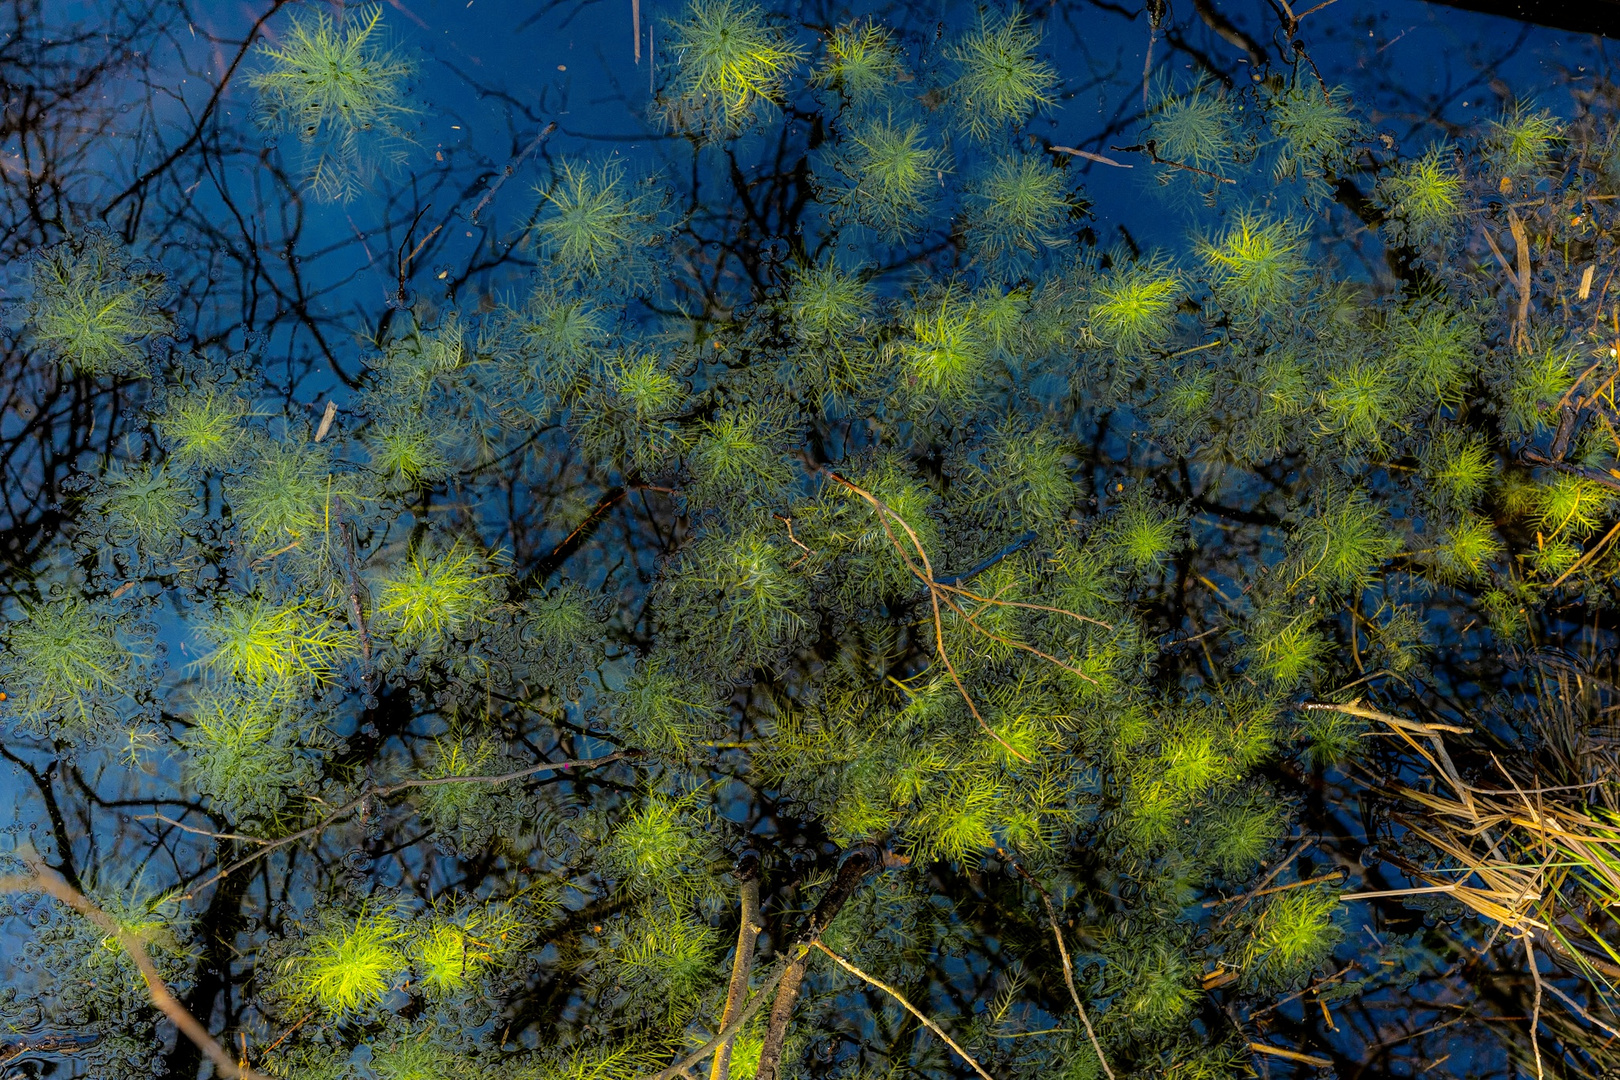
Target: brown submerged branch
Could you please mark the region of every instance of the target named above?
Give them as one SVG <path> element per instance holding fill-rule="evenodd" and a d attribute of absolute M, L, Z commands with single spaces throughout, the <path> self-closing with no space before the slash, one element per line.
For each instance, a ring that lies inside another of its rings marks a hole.
<path fill-rule="evenodd" d="M 30 874 L 0 876 L 0 893 L 25 892 L 40 892 L 50 896 L 74 910 L 120 944 L 142 974 L 153 1003 L 183 1035 L 198 1047 L 213 1063 L 219 1073 L 234 1080 L 270 1080 L 265 1075 L 238 1063 L 192 1014 L 188 1011 L 167 987 L 139 935 L 129 933 L 115 920 L 59 875 L 36 858 L 29 861 Z"/>
<path fill-rule="evenodd" d="M 747 992 L 757 940 L 763 928 L 759 918 L 760 889 L 758 856 L 750 855 L 741 860 L 736 873 L 741 880 L 740 891 L 741 916 L 738 937 L 727 996 L 719 1025 L 722 1031 L 732 1024 L 741 1011 Z M 716 1049 L 709 1080 L 729 1080 L 730 1057 L 735 1036 L 726 1038 Z"/>

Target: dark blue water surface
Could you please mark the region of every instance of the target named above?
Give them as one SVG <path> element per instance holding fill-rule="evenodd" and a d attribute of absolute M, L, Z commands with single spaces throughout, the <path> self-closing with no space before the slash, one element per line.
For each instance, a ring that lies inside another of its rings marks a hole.
<path fill-rule="evenodd" d="M 0 146 L 0 163 L 17 205 L 0 236 L 50 238 L 100 219 L 167 268 L 179 284 L 187 345 L 219 356 L 248 348 L 293 408 L 317 420 L 328 399 L 347 409 L 371 340 L 413 305 L 480 313 L 520 295 L 535 261 L 526 235 L 542 185 L 563 158 L 623 158 L 635 172 L 659 171 L 698 193 L 687 209 L 701 230 L 705 197 L 724 197 L 723 158 L 659 127 L 648 110 L 668 55 L 662 40 L 673 5 L 655 0 L 387 0 L 382 14 L 391 42 L 419 58 L 405 160 L 355 200 L 325 205 L 297 194 L 298 139 L 268 137 L 253 123 L 254 99 L 244 80 L 256 34 L 275 42 L 301 5 L 214 0 L 198 3 L 22 3 L 28 46 L 10 38 L 9 110 L 31 108 L 24 75 L 45 84 L 101 57 L 109 66 L 90 80 L 66 118 Z M 1592 79 L 1609 72 L 1604 40 L 1425 3 L 1340 0 L 1306 16 L 1299 33 L 1326 82 L 1344 87 L 1370 124 L 1408 151 L 1469 129 L 1519 100 L 1572 116 Z M 1156 34 L 1133 3 L 1055 1 L 1028 9 L 1062 78 L 1060 99 L 1030 126 L 1042 139 L 1132 164 L 1145 89 L 1206 80 L 1242 86 L 1253 66 L 1244 38 L 1276 52 L 1276 9 L 1260 0 L 1222 0 L 1213 20 L 1180 0 Z M 168 789 L 162 756 L 124 765 L 119 746 L 81 753 L 70 783 L 102 804 L 62 823 L 41 796 L 61 777 L 45 772 L 49 749 L 19 733 L 0 766 L 0 822 L 16 836 L 68 843 L 85 866 L 121 852 L 139 859 L 136 818 Z M 1454 1046 L 1443 1032 L 1420 1041 L 1421 1055 L 1391 1058 L 1368 1049 L 1392 1037 L 1379 1001 L 1401 1010 L 1411 1032 L 1443 1022 L 1460 991 L 1433 956 L 1401 951 L 1400 934 L 1375 933 L 1365 904 L 1349 918 L 1353 950 L 1388 950 L 1387 966 L 1415 988 L 1370 992 L 1355 1015 L 1327 1028 L 1314 1003 L 1283 1005 L 1284 1023 L 1380 1073 L 1414 1075 L 1452 1046 L 1452 1075 L 1506 1074 L 1506 1053 L 1475 1025 Z M 1203 211 L 1164 199 L 1148 171 L 1077 160 L 1098 244 L 1178 248 Z M 854 7 L 810 1 L 781 11 L 790 23 L 825 29 L 867 13 L 925 51 L 978 17 L 975 4 L 920 2 Z M 49 454 L 7 462 L 5 522 L 13 538 L 12 566 L 27 565 L 60 492 L 44 482 Z M 1351 276 L 1385 273 L 1358 220 L 1330 202 L 1317 223 L 1321 247 Z M 1346 785 L 1330 774 L 1318 810 L 1353 836 L 1359 827 Z M 740 138 L 732 155 L 743 171 L 778 154 L 778 132 L 770 128 Z M 166 624 L 164 679 L 176 679 L 193 656 L 185 636 Z M 10 438 L 32 421 L 20 381 L 0 428 Z M 46 178 L 31 174 L 43 144 L 67 148 Z M 541 532 L 531 548 L 560 540 L 579 514 Z M 0 265 L 0 290 L 12 295 L 16 263 Z M 0 960 L 17 961 L 15 938 L 0 947 Z"/>

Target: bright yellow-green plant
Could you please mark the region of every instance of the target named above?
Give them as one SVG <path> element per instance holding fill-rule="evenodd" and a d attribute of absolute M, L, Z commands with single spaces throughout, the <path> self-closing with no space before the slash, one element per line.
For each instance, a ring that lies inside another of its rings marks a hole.
<path fill-rule="evenodd" d="M 532 940 L 534 927 L 515 906 L 506 903 L 492 902 L 458 911 L 448 910 L 435 911 L 425 927 L 412 936 L 408 951 L 423 986 L 431 996 L 446 997 L 460 993 L 476 983 L 491 969 L 507 962 L 521 953 Z"/>
<path fill-rule="evenodd" d="M 376 624 L 379 632 L 389 635 L 402 648 L 432 652 L 489 617 L 502 592 L 504 575 L 491 569 L 487 558 L 471 546 L 458 541 L 439 554 L 430 554 L 420 549 L 413 550 L 402 565 L 378 584 L 376 591 Z"/>
<path fill-rule="evenodd" d="M 908 319 L 907 336 L 897 347 L 897 357 L 905 374 L 907 392 L 924 403 L 965 397 L 984 374 L 992 355 L 992 348 L 984 332 L 976 305 L 953 289 L 934 296 L 919 298 Z"/>
<path fill-rule="evenodd" d="M 669 22 L 667 50 L 676 57 L 666 84 L 656 106 L 670 125 L 704 138 L 720 138 L 734 133 L 759 116 L 767 105 L 782 105 L 787 82 L 803 62 L 806 53 L 782 28 L 771 25 L 763 9 L 733 0 L 691 0 L 682 16 Z"/>
<path fill-rule="evenodd" d="M 276 694 L 294 694 L 331 679 L 340 665 L 358 650 L 360 640 L 357 631 L 337 623 L 335 615 L 312 599 L 276 601 L 256 595 L 223 599 L 198 625 L 198 636 L 211 648 L 199 663 L 210 673 Z"/>
<path fill-rule="evenodd" d="M 299 951 L 283 960 L 274 980 L 281 993 L 299 1005 L 316 1008 L 336 1019 L 376 1005 L 409 967 L 404 945 L 409 932 L 392 908 L 366 910 L 350 919 L 330 919 L 300 944 Z"/>
<path fill-rule="evenodd" d="M 1279 893 L 1271 898 L 1254 918 L 1244 959 L 1245 976 L 1260 985 L 1278 985 L 1301 979 L 1324 961 L 1344 934 L 1336 917 L 1341 909 L 1337 892 L 1322 888 L 1301 888 Z"/>
<path fill-rule="evenodd" d="M 1304 283 L 1307 267 L 1304 255 L 1304 243 L 1298 226 L 1290 221 L 1270 219 L 1250 213 L 1241 213 L 1217 236 L 1198 243 L 1198 252 L 1210 273 L 1216 298 L 1241 313 L 1251 313 L 1281 302 Z"/>
<path fill-rule="evenodd" d="M 1130 263 L 1115 269 L 1098 284 L 1090 311 L 1090 333 L 1123 355 L 1161 341 L 1173 325 L 1175 308 L 1183 288 L 1182 283 L 1162 259 Z"/>

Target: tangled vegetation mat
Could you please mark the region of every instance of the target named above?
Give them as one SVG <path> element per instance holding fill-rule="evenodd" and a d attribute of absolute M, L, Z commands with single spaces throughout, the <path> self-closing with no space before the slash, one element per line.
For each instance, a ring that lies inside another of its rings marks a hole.
<path fill-rule="evenodd" d="M 1620 542 L 1620 96 L 1601 42 L 1422 5 L 1069 4 L 862 8 L 739 0 L 189 4 L 13 0 L 0 15 L 0 252 L 4 253 L 0 650 L 6 828 L 0 839 L 0 1072 L 7 1076 L 620 1080 L 936 1077 L 1217 1080 L 1241 1076 L 1612 1077 L 1620 1063 L 1620 730 L 1615 658 Z"/>

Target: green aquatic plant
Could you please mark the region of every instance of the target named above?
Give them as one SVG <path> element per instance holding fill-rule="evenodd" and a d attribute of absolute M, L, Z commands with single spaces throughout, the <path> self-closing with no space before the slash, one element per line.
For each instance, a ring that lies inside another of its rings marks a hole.
<path fill-rule="evenodd" d="M 1324 435 L 1335 436 L 1350 454 L 1384 449 L 1395 435 L 1403 416 L 1411 406 L 1411 399 L 1405 394 L 1399 371 L 1383 360 L 1354 358 L 1327 373 L 1326 384 L 1318 395 L 1320 407 L 1318 430 Z"/>
<path fill-rule="evenodd" d="M 226 478 L 225 491 L 233 518 L 245 539 L 256 548 L 281 548 L 302 543 L 335 527 L 334 513 L 341 514 L 343 505 L 354 494 L 351 484 L 333 473 L 331 462 L 323 449 L 312 443 L 268 442 L 258 447 L 246 467 L 239 474 Z"/>
<path fill-rule="evenodd" d="M 1332 644 L 1317 628 L 1311 613 L 1301 612 L 1290 617 L 1275 613 L 1263 614 L 1250 629 L 1247 654 L 1251 671 L 1279 689 L 1288 690 L 1309 681 L 1319 673 L 1325 660 L 1332 654 Z"/>
<path fill-rule="evenodd" d="M 282 994 L 299 1005 L 316 1008 L 331 1017 L 344 1017 L 377 1004 L 409 966 L 403 944 L 407 937 L 407 929 L 390 908 L 367 910 L 351 919 L 330 918 L 299 944 L 300 948 L 281 963 L 274 982 Z"/>
<path fill-rule="evenodd" d="M 1402 313 L 1391 326 L 1393 347 L 1391 359 L 1405 371 L 1409 388 L 1429 402 L 1453 409 L 1462 404 L 1465 386 L 1477 367 L 1481 338 L 1477 322 L 1466 313 L 1452 310 L 1437 304 L 1427 304 L 1415 311 Z"/>
<path fill-rule="evenodd" d="M 1152 108 L 1148 123 L 1148 134 L 1162 159 L 1222 176 L 1232 160 L 1238 144 L 1232 106 L 1219 91 L 1205 81 L 1199 81 L 1184 91 L 1162 93 Z M 1168 183 L 1180 176 L 1198 176 L 1183 170 L 1165 167 L 1156 174 L 1160 183 Z"/>
<path fill-rule="evenodd" d="M 1439 539 L 1436 549 L 1438 570 L 1441 580 L 1454 584 L 1480 580 L 1485 576 L 1488 566 L 1503 554 L 1504 546 L 1496 531 L 1496 525 L 1488 519 L 1477 515 L 1469 515 L 1448 527 Z"/>
<path fill-rule="evenodd" d="M 1048 426 L 1040 424 L 1029 425 L 1009 418 L 997 425 L 987 440 L 980 466 L 972 478 L 976 504 L 1018 515 L 1032 525 L 1050 519 L 1081 497 L 1075 478 L 1076 458 L 1074 444 Z"/>
<path fill-rule="evenodd" d="M 1485 142 L 1488 162 L 1496 170 L 1509 177 L 1519 177 L 1544 171 L 1549 167 L 1554 148 L 1564 138 L 1562 125 L 1545 109 L 1538 110 L 1528 103 L 1519 102 L 1490 124 Z"/>
<path fill-rule="evenodd" d="M 1250 213 L 1241 213 L 1219 235 L 1197 243 L 1198 253 L 1208 269 L 1214 294 L 1218 301 L 1246 314 L 1261 311 L 1296 295 L 1298 289 L 1305 284 L 1308 267 L 1304 254 L 1304 241 L 1299 226 L 1291 221 L 1270 219 Z"/>
<path fill-rule="evenodd" d="M 789 317 L 796 334 L 806 342 L 831 343 L 851 333 L 873 312 L 874 298 L 870 285 L 859 272 L 845 271 L 832 260 L 818 265 L 798 267 L 792 272 L 787 300 Z"/>
<path fill-rule="evenodd" d="M 359 634 L 336 623 L 333 614 L 312 599 L 276 602 L 260 595 L 223 599 L 197 623 L 197 634 L 211 649 L 198 663 L 215 675 L 275 694 L 293 694 L 330 680 L 340 665 L 359 647 Z"/>
<path fill-rule="evenodd" d="M 1347 492 L 1321 493 L 1313 512 L 1303 518 L 1290 534 L 1292 580 L 1308 581 L 1333 594 L 1351 594 L 1366 588 L 1374 579 L 1378 567 L 1402 548 L 1403 539 L 1390 528 L 1386 512 L 1360 487 Z"/>
<path fill-rule="evenodd" d="M 461 911 L 437 911 L 424 929 L 413 934 L 407 950 L 422 985 L 431 997 L 446 997 L 463 992 L 494 968 L 504 965 L 520 955 L 534 937 L 534 924 L 513 904 L 494 902 L 467 908 Z"/>
<path fill-rule="evenodd" d="M 1051 103 L 1058 76 L 1054 69 L 1036 57 L 1041 34 L 1029 27 L 1025 12 L 1017 9 L 1000 18 L 982 14 L 979 27 L 957 42 L 949 52 L 958 69 L 949 89 L 965 120 L 968 131 L 976 139 L 985 139 L 1002 128 L 1021 123 L 1035 110 Z"/>
<path fill-rule="evenodd" d="M 134 689 L 130 682 L 136 659 L 127 638 L 127 620 L 114 612 L 74 595 L 51 597 L 40 603 L 24 605 L 20 618 L 10 622 L 4 632 L 5 650 L 0 657 L 0 675 L 16 712 L 27 726 L 40 731 L 64 727 L 74 731 L 89 731 L 105 725 L 113 717 L 118 702 Z"/>
<path fill-rule="evenodd" d="M 1567 533 L 1573 538 L 1583 538 L 1600 528 L 1616 501 L 1616 493 L 1608 486 L 1594 480 L 1558 473 L 1531 487 L 1529 500 L 1532 516 L 1538 532 L 1550 540 L 1562 537 Z"/>
<path fill-rule="evenodd" d="M 1554 346 L 1522 359 L 1514 365 L 1504 381 L 1506 385 L 1498 393 L 1499 407 L 1504 427 L 1513 435 L 1533 434 L 1539 427 L 1556 426 L 1557 419 L 1556 404 L 1571 387 L 1577 374 L 1575 353 L 1567 347 Z"/>
<path fill-rule="evenodd" d="M 1285 816 L 1278 806 L 1257 802 L 1242 802 L 1218 807 L 1208 825 L 1214 841 L 1208 855 L 1223 875 L 1230 879 L 1240 880 L 1248 876 L 1284 834 Z"/>
<path fill-rule="evenodd" d="M 799 550 L 773 533 L 763 531 L 700 539 L 690 554 L 691 570 L 680 582 L 680 609 L 702 617 L 702 632 L 693 636 L 710 663 L 721 664 L 728 658 L 750 665 L 766 662 L 805 622 L 802 613 L 809 595 Z"/>
<path fill-rule="evenodd" d="M 1181 1020 L 1193 1009 L 1199 998 L 1194 967 L 1178 947 L 1163 939 L 1147 942 L 1136 942 L 1111 952 L 1105 974 L 1109 988 L 1116 993 L 1123 1023 L 1152 1031 L 1165 1029 Z"/>
<path fill-rule="evenodd" d="M 770 25 L 764 9 L 732 0 L 691 0 L 682 15 L 669 23 L 667 49 L 674 57 L 668 81 L 658 97 L 657 108 L 669 125 L 705 138 L 718 138 L 733 134 L 760 115 L 765 106 L 784 104 L 786 84 L 802 63 L 806 52 L 782 28 Z"/>
<path fill-rule="evenodd" d="M 631 978 L 644 983 L 642 994 L 656 1001 L 661 1001 L 672 1014 L 704 987 L 720 942 L 720 935 L 713 927 L 680 911 L 656 911 L 635 920 L 616 958 Z"/>
<path fill-rule="evenodd" d="M 675 898 L 690 897 L 694 888 L 702 887 L 703 876 L 692 871 L 711 856 L 714 847 L 706 831 L 713 811 L 703 805 L 703 791 L 696 791 L 677 796 L 650 794 L 640 801 L 623 819 L 600 850 L 599 859 L 603 872 L 616 881 L 618 887 L 636 897 L 665 896 Z"/>
<path fill-rule="evenodd" d="M 897 356 L 908 394 L 928 402 L 963 398 L 969 394 L 991 360 L 991 346 L 984 333 L 976 305 L 951 289 L 936 296 L 919 298 L 906 322 L 907 335 L 897 346 Z"/>
<path fill-rule="evenodd" d="M 892 34 L 888 29 L 874 22 L 857 22 L 835 28 L 825 42 L 826 56 L 812 76 L 812 84 L 834 90 L 855 107 L 868 106 L 883 99 L 907 76 Z"/>
<path fill-rule="evenodd" d="M 1008 156 L 997 159 L 988 172 L 966 190 L 967 220 L 963 231 L 978 257 L 994 264 L 1018 255 L 1035 255 L 1068 242 L 1062 231 L 1079 207 L 1070 195 L 1064 174 L 1042 158 Z"/>
<path fill-rule="evenodd" d="M 694 479 L 692 495 L 699 503 L 729 497 L 767 494 L 779 489 L 791 479 L 791 471 L 783 457 L 781 449 L 786 433 L 779 417 L 757 405 L 725 412 L 702 424 L 702 432 L 688 456 Z"/>
<path fill-rule="evenodd" d="M 249 413 L 245 401 L 214 387 L 205 387 L 170 396 L 153 420 L 153 425 L 164 448 L 176 465 L 186 468 L 217 469 L 227 464 L 244 442 L 245 432 L 242 423 Z"/>
<path fill-rule="evenodd" d="M 533 227 L 539 250 L 569 277 L 587 280 L 604 280 L 616 275 L 638 276 L 648 271 L 650 250 L 663 236 L 665 200 L 655 181 L 649 179 L 633 185 L 626 177 L 624 163 L 610 158 L 594 167 L 574 159 L 560 162 L 549 185 L 539 189 L 541 204 Z"/>
<path fill-rule="evenodd" d="M 383 42 L 382 5 L 362 5 L 339 20 L 320 12 L 311 17 L 294 15 L 280 42 L 262 41 L 254 53 L 260 65 L 247 73 L 247 85 L 258 93 L 258 124 L 272 134 L 295 133 L 306 148 L 304 183 L 321 200 L 347 202 L 361 191 L 380 164 L 399 163 L 411 139 L 405 126 L 416 111 L 406 105 L 407 84 L 418 68 L 413 58 Z"/>
<path fill-rule="evenodd" d="M 1407 235 L 1420 242 L 1444 237 L 1454 225 L 1463 208 L 1464 183 L 1455 165 L 1457 150 L 1445 142 L 1432 145 L 1421 157 L 1403 162 L 1398 170 L 1380 182 L 1379 190 L 1394 215 L 1405 226 Z"/>
<path fill-rule="evenodd" d="M 465 823 L 470 823 L 490 807 L 497 793 L 490 785 L 473 782 L 460 783 L 437 783 L 420 789 L 417 794 L 424 816 L 440 833 L 450 833 Z M 435 739 L 431 758 L 423 773 L 425 779 L 441 781 L 463 776 L 476 776 L 488 772 L 488 766 L 497 758 L 497 746 L 489 739 L 472 739 L 450 736 Z"/>
<path fill-rule="evenodd" d="M 369 466 L 387 480 L 398 480 L 414 488 L 438 482 L 450 473 L 450 463 L 441 439 L 425 418 L 410 413 L 397 417 L 385 419 L 367 432 L 364 441 L 369 454 Z"/>
<path fill-rule="evenodd" d="M 256 1070 L 314 1079 L 638 1080 L 686 1060 L 749 1006 L 729 1076 L 971 1072 L 931 1038 L 898 1038 L 884 993 L 803 944 L 814 939 L 941 1018 L 989 1076 L 1226 1080 L 1253 1065 L 1248 1039 L 1316 1051 L 1257 1022 L 1300 1015 L 1288 986 L 1345 949 L 1310 999 L 1412 1001 L 1403 979 L 1470 979 L 1415 916 L 1457 898 L 1390 896 L 1352 857 L 1385 823 L 1385 791 L 1442 738 L 1461 767 L 1489 750 L 1542 807 L 1604 797 L 1554 736 L 1589 734 L 1613 695 L 1601 678 L 1616 568 L 1609 246 L 1620 231 L 1609 158 L 1612 103 L 1598 92 L 1532 186 L 1446 156 L 1422 167 L 1299 62 L 1159 98 L 1124 71 L 1122 127 L 1090 152 L 1044 153 L 1038 16 L 971 13 L 957 35 L 812 11 L 789 23 L 738 2 L 703 15 L 783 48 L 821 36 L 812 86 L 794 85 L 793 66 L 653 33 L 666 105 L 733 60 L 752 87 L 686 100 L 693 138 L 667 137 L 682 166 L 645 185 L 630 159 L 552 157 L 543 139 L 510 161 L 546 184 L 530 226 L 482 236 L 447 203 L 474 162 L 454 120 L 417 200 L 354 210 L 357 261 L 319 257 L 324 233 L 352 234 L 342 208 L 321 208 L 283 253 L 299 200 L 267 206 L 280 166 L 256 186 L 193 146 L 114 202 L 120 229 L 159 226 L 196 344 L 153 357 L 153 381 L 66 378 L 26 324 L 15 326 L 10 576 L 0 720 L 40 857 L 103 897 L 113 862 L 142 866 L 198 925 L 196 948 L 163 959 L 164 982 Z M 24 969 L 0 993 L 0 1018 L 21 1031 L 73 1032 L 82 1073 L 117 1080 L 197 1068 L 106 936 L 47 896 L 10 896 Z M 1176 215 L 1082 201 L 1081 170 L 1105 193 L 1150 176 L 1182 176 Z M 228 178 L 238 217 L 152 216 L 209 174 Z M 1532 254 L 1529 293 L 1471 226 L 1499 213 Z M 1335 946 L 1334 889 L 1308 894 L 1329 867 L 1348 866 L 1346 924 L 1385 928 Z M 1393 853 L 1430 877 L 1455 864 L 1407 829 Z M 28 162 L 67 222 L 83 184 Z M 1148 37 L 1181 44 L 1187 16 L 1153 4 Z M 1352 207 L 1287 218 L 1331 183 Z M 1365 824 L 1323 806 L 1322 792 L 1378 810 Z M 145 611 L 175 659 L 144 662 Z M 236 289 L 254 254 L 286 266 Z M 145 893 L 114 917 L 146 934 Z M 198 138 L 228 133 L 228 92 Z M 1070 996 L 1051 931 L 1073 946 Z M 1568 1032 L 1546 1001 L 1542 1039 Z M 0 877 L 28 872 L 0 843 Z"/>
<path fill-rule="evenodd" d="M 1164 260 L 1151 259 L 1118 267 L 1096 287 L 1096 298 L 1091 305 L 1089 331 L 1098 339 L 1123 355 L 1162 342 L 1173 327 L 1176 308 L 1183 289 L 1182 283 Z"/>
<path fill-rule="evenodd" d="M 1322 196 L 1326 171 L 1343 160 L 1362 127 L 1350 110 L 1346 93 L 1342 87 L 1326 89 L 1313 78 L 1298 78 L 1268 101 L 1270 130 L 1283 141 L 1276 160 L 1274 175 L 1279 180 L 1298 177 L 1314 182 L 1317 196 Z"/>
<path fill-rule="evenodd" d="M 1118 508 L 1105 526 L 1104 541 L 1105 547 L 1121 567 L 1132 572 L 1147 573 L 1161 568 L 1175 550 L 1181 545 L 1185 522 L 1184 516 L 1165 507 L 1141 489 L 1135 489 L 1123 498 Z"/>
<path fill-rule="evenodd" d="M 267 697 L 219 690 L 202 693 L 186 716 L 191 726 L 178 740 L 185 752 L 184 765 L 187 778 L 202 793 L 211 797 L 216 807 L 235 819 L 272 815 L 282 808 L 290 791 L 314 778 L 315 770 L 307 754 L 299 748 L 295 716 L 287 704 Z"/>
<path fill-rule="evenodd" d="M 671 663 L 661 660 L 639 663 L 621 687 L 606 695 L 621 729 L 638 746 L 661 752 L 687 753 L 697 740 L 709 737 L 719 720 L 720 710 L 708 688 L 687 678 Z"/>
<path fill-rule="evenodd" d="M 822 178 L 833 201 L 854 221 L 870 227 L 888 240 L 902 240 L 925 219 L 950 163 L 944 150 L 932 144 L 922 122 L 873 117 L 855 125 L 831 160 L 839 179 Z"/>
<path fill-rule="evenodd" d="M 106 476 L 101 487 L 87 501 L 97 512 L 107 517 L 115 533 L 133 537 L 144 549 L 165 546 L 180 536 L 182 523 L 198 510 L 199 502 L 191 484 L 173 477 L 161 466 L 148 463 L 125 468 Z"/>
<path fill-rule="evenodd" d="M 391 637 L 401 648 L 433 654 L 454 638 L 486 620 L 502 596 L 504 575 L 490 567 L 489 560 L 472 546 L 457 541 L 444 551 L 433 555 L 419 549 L 412 551 L 402 565 L 380 581 L 376 588 L 375 620 L 378 631 Z"/>
<path fill-rule="evenodd" d="M 1250 939 L 1245 949 L 1243 966 L 1248 979 L 1259 985 L 1285 985 L 1303 978 L 1326 960 L 1344 935 L 1337 918 L 1340 908 L 1338 893 L 1322 888 L 1297 888 L 1273 895 L 1249 924 Z"/>
<path fill-rule="evenodd" d="M 1421 477 L 1440 505 L 1456 509 L 1472 508 L 1486 490 L 1496 473 L 1497 465 L 1495 456 L 1484 438 L 1452 427 L 1441 431 L 1425 445 L 1421 453 Z"/>
<path fill-rule="evenodd" d="M 174 319 L 163 309 L 171 291 L 165 273 L 155 265 L 139 260 L 107 228 L 91 227 L 33 255 L 26 264 L 27 295 L 21 306 L 29 339 L 53 361 L 73 372 L 85 375 L 144 375 L 149 368 L 150 352 L 157 339 L 175 332 Z"/>

